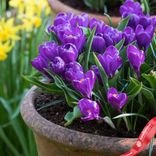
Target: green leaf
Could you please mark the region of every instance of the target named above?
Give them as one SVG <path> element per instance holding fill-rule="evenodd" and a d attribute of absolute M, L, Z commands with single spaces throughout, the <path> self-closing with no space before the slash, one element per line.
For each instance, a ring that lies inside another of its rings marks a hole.
<path fill-rule="evenodd" d="M 151 111 L 152 109 L 155 113 L 156 111 L 156 100 L 152 92 L 146 88 L 144 87 L 143 86 L 141 91 L 142 93 L 146 98 L 151 106 Z"/>
<path fill-rule="evenodd" d="M 110 117 L 106 116 L 102 119 L 108 124 L 108 125 L 114 129 L 116 129 L 116 128 Z"/>
<path fill-rule="evenodd" d="M 142 74 L 142 78 L 143 77 L 149 82 L 151 87 L 155 89 L 156 89 L 156 71 L 151 71 L 150 74 Z"/>
<path fill-rule="evenodd" d="M 150 46 L 153 56 L 153 57 L 156 61 L 156 51 L 154 49 L 153 44 L 150 44 Z"/>
<path fill-rule="evenodd" d="M 79 108 L 80 107 L 76 106 L 73 108 L 73 112 L 69 112 L 65 115 L 64 119 L 68 122 L 65 123 L 65 126 L 69 126 L 74 120 L 81 117 L 81 113 Z"/>
<path fill-rule="evenodd" d="M 104 14 L 107 18 L 109 22 L 109 24 L 112 28 L 113 27 L 113 23 L 111 18 L 108 14 L 104 13 Z"/>
<path fill-rule="evenodd" d="M 87 45 L 85 59 L 85 71 L 88 71 L 89 67 L 88 68 L 89 61 L 91 50 L 93 40 L 96 29 L 96 26 L 91 32 L 91 33 L 87 41 Z"/>
<path fill-rule="evenodd" d="M 52 76 L 57 87 L 61 89 L 61 92 L 62 90 L 64 94 L 66 99 L 67 104 L 71 107 L 72 107 L 76 104 L 74 103 L 77 102 L 82 96 L 74 90 L 70 88 L 66 85 L 62 79 L 62 78 L 57 75 L 53 75 L 49 70 L 45 70 L 50 74 L 48 75 Z"/>
<path fill-rule="evenodd" d="M 123 61 L 123 63 L 127 61 L 127 56 L 126 52 L 129 45 L 136 45 L 136 41 L 133 41 L 133 42 L 126 46 L 125 45 L 121 51 L 120 49 L 120 55 Z"/>
<path fill-rule="evenodd" d="M 93 54 L 94 59 L 96 66 L 97 64 L 98 69 L 99 69 L 102 80 L 105 91 L 107 92 L 108 88 L 109 88 L 108 77 L 103 68 L 96 55 L 95 54 L 94 52 Z"/>
<path fill-rule="evenodd" d="M 99 10 L 103 11 L 105 9 L 103 9 L 105 6 L 105 0 L 84 0 L 85 5 L 92 9 L 96 10 L 97 11 L 101 11 Z"/>
<path fill-rule="evenodd" d="M 90 36 L 91 32 L 92 31 L 88 28 L 81 26 L 80 27 L 83 31 L 83 32 L 88 38 Z"/>
<path fill-rule="evenodd" d="M 63 93 L 61 89 L 57 87 L 58 86 L 54 83 L 44 83 L 39 81 L 38 78 L 37 78 L 30 76 L 23 76 L 24 79 L 28 81 L 34 85 L 38 86 L 38 87 L 43 89 L 49 93 L 62 94 Z"/>
<path fill-rule="evenodd" d="M 146 14 L 150 14 L 150 8 L 148 2 L 148 0 L 142 0 L 142 2 L 144 6 L 144 10 Z"/>
<path fill-rule="evenodd" d="M 148 156 L 152 156 L 152 154 L 154 143 L 155 138 L 153 137 L 149 145 L 149 152 Z"/>
<path fill-rule="evenodd" d="M 0 97 L 0 104 L 4 107 L 10 117 L 12 113 L 12 110 L 10 106 L 10 103 L 4 99 L 5 98 Z"/>
<path fill-rule="evenodd" d="M 117 83 L 117 81 L 120 75 L 120 71 L 116 73 L 113 77 L 113 79 L 112 77 L 109 81 L 109 86 L 112 86 L 110 87 L 114 86 L 115 87 Z"/>
<path fill-rule="evenodd" d="M 17 149 L 16 148 L 14 144 L 13 145 L 10 139 L 9 139 L 2 128 L 0 126 L 0 137 L 3 142 L 4 140 L 4 142 L 9 148 L 11 152 L 12 150 L 13 155 L 17 156 L 21 156 L 21 155 Z"/>
<path fill-rule="evenodd" d="M 39 108 L 37 108 L 37 111 L 47 108 L 54 105 L 60 104 L 66 100 L 64 99 L 60 100 L 55 100 L 46 104 Z"/>
<path fill-rule="evenodd" d="M 68 106 L 73 107 L 78 100 L 79 99 L 75 98 L 75 94 L 74 96 L 73 94 L 68 92 L 69 91 L 64 90 L 64 94 L 66 99 L 66 101 L 68 105 Z"/>
<path fill-rule="evenodd" d="M 125 39 L 122 39 L 120 42 L 115 45 L 115 46 L 118 50 L 119 52 L 121 50 L 125 41 Z"/>
<path fill-rule="evenodd" d="M 74 118 L 78 118 L 82 115 L 81 114 L 80 110 L 78 106 L 75 106 L 74 109 L 73 114 Z"/>
<path fill-rule="evenodd" d="M 127 117 L 136 116 L 146 119 L 148 121 L 150 120 L 145 116 L 141 114 L 137 113 L 124 113 L 122 114 L 121 114 L 113 118 L 114 119 L 124 118 Z"/>
<path fill-rule="evenodd" d="M 140 82 L 137 80 L 133 78 L 130 78 L 130 85 L 129 83 L 127 91 L 128 99 L 129 102 L 135 98 L 140 92 L 142 88 L 142 82 Z"/>
<path fill-rule="evenodd" d="M 119 24 L 117 28 L 119 31 L 123 31 L 126 27 L 128 24 L 131 17 L 132 16 L 127 16 L 129 17 L 124 18 Z"/>
<path fill-rule="evenodd" d="M 54 41 L 55 43 L 59 43 L 59 41 L 55 33 L 54 32 L 50 32 L 50 41 Z"/>
<path fill-rule="evenodd" d="M 65 127 L 66 126 L 70 125 L 73 121 L 73 112 L 69 112 L 65 115 L 64 119 L 68 122 L 65 123 Z"/>

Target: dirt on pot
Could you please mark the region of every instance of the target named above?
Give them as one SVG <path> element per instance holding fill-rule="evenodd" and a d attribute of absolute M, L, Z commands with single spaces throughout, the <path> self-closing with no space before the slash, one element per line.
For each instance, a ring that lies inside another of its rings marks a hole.
<path fill-rule="evenodd" d="M 124 124 L 124 122 L 120 129 L 116 130 L 117 129 L 113 129 L 104 122 L 100 121 L 91 121 L 85 122 L 80 119 L 77 119 L 69 126 L 67 128 L 78 131 L 88 133 L 105 136 L 118 137 L 134 138 L 138 137 L 141 131 L 145 125 L 146 124 L 145 122 L 137 123 L 140 125 L 136 127 L 139 127 L 136 132 L 128 132 Z M 52 122 L 61 126 L 64 126 L 65 122 L 64 118 L 65 114 L 69 111 L 71 111 L 70 109 L 65 102 L 57 103 L 56 105 L 52 105 L 47 107 L 44 106 L 55 100 L 59 100 L 64 98 L 57 95 L 54 95 L 41 93 L 40 95 L 35 98 L 35 107 L 39 114 L 48 120 Z"/>

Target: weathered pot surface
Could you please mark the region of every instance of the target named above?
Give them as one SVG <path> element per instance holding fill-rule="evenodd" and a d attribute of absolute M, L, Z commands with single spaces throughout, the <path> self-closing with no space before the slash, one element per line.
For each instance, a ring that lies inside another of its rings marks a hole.
<path fill-rule="evenodd" d="M 34 98 L 38 95 L 35 91 L 36 87 L 32 87 L 32 88 L 25 96 L 22 103 L 21 108 L 21 113 L 23 118 L 25 122 L 33 131 L 35 135 L 39 156 L 118 156 L 123 153 L 128 151 L 133 145 L 135 143 L 136 139 L 127 138 L 107 137 L 89 134 L 72 130 L 55 124 L 49 121 L 44 118 L 38 113 L 34 107 Z M 145 150 L 138 155 L 141 156 L 147 156 L 148 154 L 148 150 Z M 156 141 L 153 152 L 154 153 L 156 153 Z"/>
<path fill-rule="evenodd" d="M 84 11 L 79 10 L 71 7 L 63 3 L 58 0 L 48 0 L 49 3 L 53 12 L 57 13 L 62 12 L 71 12 L 76 15 L 82 14 Z M 107 17 L 103 15 L 94 14 L 92 13 L 88 13 L 90 18 L 94 18 L 93 17 L 103 21 L 107 24 L 109 24 L 109 21 Z M 114 25 L 118 25 L 119 21 L 120 23 L 121 18 L 119 17 L 111 17 L 112 21 Z"/>

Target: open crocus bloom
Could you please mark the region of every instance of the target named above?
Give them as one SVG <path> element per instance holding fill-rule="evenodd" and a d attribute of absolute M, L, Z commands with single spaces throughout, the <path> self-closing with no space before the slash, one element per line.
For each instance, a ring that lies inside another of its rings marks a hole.
<path fill-rule="evenodd" d="M 98 103 L 89 99 L 84 98 L 82 99 L 78 102 L 78 106 L 80 110 L 81 114 L 85 117 L 80 118 L 83 120 L 86 121 L 97 119 L 99 119 L 100 109 Z"/>
<path fill-rule="evenodd" d="M 112 88 L 109 89 L 107 93 L 107 98 L 108 102 L 112 105 L 111 106 L 117 110 L 121 110 L 126 103 L 128 99 L 127 95 L 125 94 L 127 93 L 118 93 L 116 89 L 112 87 Z"/>
<path fill-rule="evenodd" d="M 122 60 L 117 49 L 113 46 L 109 46 L 106 50 L 104 54 L 102 55 L 100 54 L 99 53 L 98 58 L 103 67 L 105 71 L 108 76 L 108 77 L 112 78 L 115 74 L 116 71 L 120 68 L 122 64 Z"/>
<path fill-rule="evenodd" d="M 73 80 L 72 85 L 73 83 L 74 88 L 79 91 L 82 95 L 88 98 L 91 98 L 91 93 L 94 86 L 94 85 L 96 78 L 95 73 L 91 70 L 89 70 L 85 75 L 84 73 L 84 77 L 78 80 Z"/>

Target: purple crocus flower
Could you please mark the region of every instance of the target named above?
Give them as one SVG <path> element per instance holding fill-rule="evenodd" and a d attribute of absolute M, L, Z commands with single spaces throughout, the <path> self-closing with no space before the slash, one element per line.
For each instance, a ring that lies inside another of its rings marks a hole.
<path fill-rule="evenodd" d="M 83 14 L 76 16 L 71 20 L 71 25 L 75 27 L 78 26 L 88 27 L 89 22 L 89 18 L 88 14 L 84 13 Z"/>
<path fill-rule="evenodd" d="M 46 59 L 51 60 L 53 60 L 54 57 L 58 56 L 58 45 L 54 42 L 45 42 L 45 43 L 39 46 L 39 49 L 40 55 Z"/>
<path fill-rule="evenodd" d="M 139 24 L 142 25 L 145 30 L 147 27 L 147 26 L 151 25 L 152 19 L 150 16 L 141 16 L 139 20 Z"/>
<path fill-rule="evenodd" d="M 123 19 L 124 18 L 125 18 L 129 15 L 131 15 L 130 22 L 129 20 L 128 26 L 132 27 L 134 30 L 139 23 L 140 17 L 141 16 L 145 15 L 143 13 L 143 12 L 142 8 L 139 2 L 135 2 L 132 0 L 126 0 L 124 4 L 120 7 L 120 13 Z"/>
<path fill-rule="evenodd" d="M 81 51 L 83 48 L 86 41 L 86 38 L 81 28 L 78 27 L 74 28 L 72 27 L 70 31 L 64 31 L 64 35 L 63 33 L 62 37 L 58 38 L 62 41 L 61 42 L 65 44 L 66 43 L 71 43 L 75 45 L 77 47 L 78 51 Z"/>
<path fill-rule="evenodd" d="M 88 121 L 96 119 L 97 121 L 100 117 L 99 116 L 100 112 L 100 108 L 97 102 L 95 101 L 93 101 L 89 99 L 84 98 L 82 99 L 78 102 L 78 106 L 80 110 L 81 114 L 85 117 L 80 118 L 84 121 Z"/>
<path fill-rule="evenodd" d="M 110 45 L 114 45 L 114 41 L 113 40 L 109 34 L 104 33 L 103 36 L 103 37 L 105 41 L 106 47 L 109 47 Z"/>
<path fill-rule="evenodd" d="M 98 57 L 98 58 L 104 69 L 109 78 L 112 78 L 115 74 L 116 71 L 120 68 L 122 64 L 122 60 L 117 49 L 113 46 L 109 46 L 106 50 L 104 54 L 103 55 L 99 54 Z"/>
<path fill-rule="evenodd" d="M 93 51 L 101 53 L 103 53 L 106 47 L 105 41 L 103 37 L 103 34 L 102 33 L 98 33 L 94 36 L 92 46 Z"/>
<path fill-rule="evenodd" d="M 69 21 L 73 18 L 73 14 L 71 13 L 64 13 L 60 12 L 62 13 L 58 13 L 54 21 L 54 26 L 62 25 L 68 22 L 71 22 Z"/>
<path fill-rule="evenodd" d="M 89 23 L 89 26 L 91 30 L 95 27 L 96 27 L 96 33 L 102 33 L 103 31 L 103 27 L 105 26 L 104 22 L 96 19 L 97 18 L 92 18 Z"/>
<path fill-rule="evenodd" d="M 62 74 L 64 72 L 65 68 L 65 64 L 64 60 L 60 57 L 56 57 L 51 61 L 49 66 L 52 71 L 53 72 L 57 74 Z"/>
<path fill-rule="evenodd" d="M 135 29 L 139 23 L 140 19 L 140 16 L 139 16 L 135 14 L 131 14 L 131 17 L 129 21 L 128 26 L 134 29 L 135 31 Z"/>
<path fill-rule="evenodd" d="M 50 29 L 49 27 L 50 31 L 51 31 L 55 32 L 55 33 L 60 41 L 62 42 L 64 34 L 67 33 L 72 33 L 72 28 L 70 24 L 71 23 L 67 23 L 63 25 L 53 26 L 52 25 Z"/>
<path fill-rule="evenodd" d="M 135 40 L 135 34 L 134 30 L 130 27 L 126 27 L 123 33 L 123 38 L 125 38 L 125 43 L 123 44 L 127 45 Z"/>
<path fill-rule="evenodd" d="M 106 46 L 114 45 L 118 43 L 118 42 L 122 40 L 122 32 L 109 26 L 105 25 L 103 28 L 103 35 L 105 36 L 103 36 L 105 40 Z"/>
<path fill-rule="evenodd" d="M 59 47 L 59 55 L 64 61 L 64 62 L 68 63 L 76 60 L 78 55 L 78 51 L 75 45 L 70 43 L 68 43 Z"/>
<path fill-rule="evenodd" d="M 139 2 L 135 2 L 132 0 L 126 0 L 120 8 L 120 13 L 122 16 L 122 18 L 124 18 L 131 14 L 135 14 L 140 16 L 143 15 L 143 11 Z"/>
<path fill-rule="evenodd" d="M 139 46 L 140 47 L 146 48 L 144 49 L 146 50 L 149 46 L 153 37 L 154 32 L 154 28 L 153 25 L 149 25 L 145 30 L 142 25 L 138 25 L 136 28 L 135 32 L 136 34 L 136 39 Z"/>
<path fill-rule="evenodd" d="M 122 40 L 122 32 L 116 29 L 114 29 L 112 35 L 111 36 L 114 42 L 114 44 L 116 44 Z"/>
<path fill-rule="evenodd" d="M 89 70 L 85 75 L 84 73 L 84 77 L 78 80 L 73 80 L 72 85 L 73 83 L 73 87 L 77 90 L 84 96 L 88 98 L 92 97 L 91 96 L 91 93 L 93 89 L 96 78 L 95 73 L 91 70 Z"/>
<path fill-rule="evenodd" d="M 98 68 L 96 65 L 92 65 L 91 68 L 91 70 L 93 70 L 100 83 L 102 83 L 102 80 L 99 69 Z"/>
<path fill-rule="evenodd" d="M 32 66 L 40 72 L 46 75 L 45 67 L 46 68 L 48 68 L 48 64 L 44 57 L 43 57 L 40 55 L 38 55 L 35 59 L 31 61 Z"/>
<path fill-rule="evenodd" d="M 109 103 L 110 103 L 113 108 L 119 111 L 120 111 L 127 102 L 128 101 L 128 97 L 127 97 L 126 93 L 118 93 L 116 89 L 112 87 L 108 90 L 107 95 L 107 99 Z"/>
<path fill-rule="evenodd" d="M 69 81 L 78 80 L 82 79 L 84 76 L 83 69 L 81 65 L 77 62 L 72 62 L 66 65 L 66 67 L 64 77 L 65 75 L 65 79 Z"/>
<path fill-rule="evenodd" d="M 145 55 L 144 51 L 137 49 L 138 48 L 132 45 L 129 45 L 127 49 L 127 56 L 129 60 L 132 67 L 137 74 L 139 78 L 140 70 L 140 68 L 143 63 L 144 63 L 145 59 Z"/>

